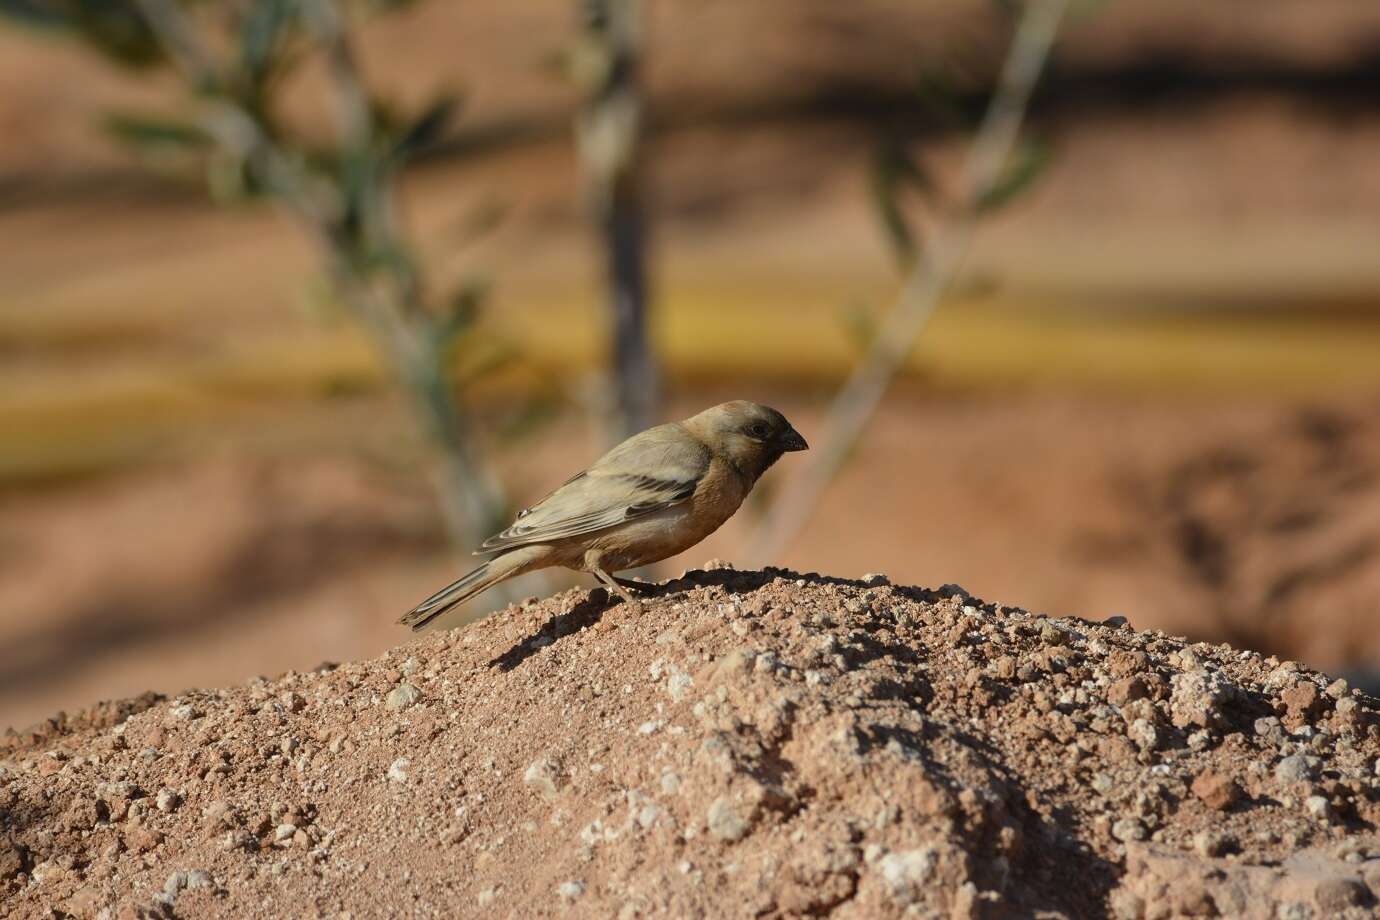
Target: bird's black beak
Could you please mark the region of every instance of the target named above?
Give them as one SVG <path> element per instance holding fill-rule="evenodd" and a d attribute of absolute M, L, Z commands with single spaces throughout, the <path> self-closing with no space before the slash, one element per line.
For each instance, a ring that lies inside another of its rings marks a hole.
<path fill-rule="evenodd" d="M 803 451 L 808 449 L 809 445 L 801 435 L 791 427 L 787 431 L 782 434 L 778 442 L 782 449 L 786 452 Z"/>

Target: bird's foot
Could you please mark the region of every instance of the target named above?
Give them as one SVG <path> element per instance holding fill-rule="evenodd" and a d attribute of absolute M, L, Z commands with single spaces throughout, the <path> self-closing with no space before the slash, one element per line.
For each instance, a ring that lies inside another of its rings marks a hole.
<path fill-rule="evenodd" d="M 634 595 L 644 595 L 649 593 L 655 586 L 647 583 L 635 580 L 623 578 L 611 575 L 612 580 L 618 585 L 627 591 Z"/>
<path fill-rule="evenodd" d="M 605 588 L 606 592 L 611 599 L 615 594 L 629 605 L 640 607 L 639 602 L 625 585 L 623 581 L 612 576 L 600 569 L 596 568 L 590 571 L 601 583 Z"/>

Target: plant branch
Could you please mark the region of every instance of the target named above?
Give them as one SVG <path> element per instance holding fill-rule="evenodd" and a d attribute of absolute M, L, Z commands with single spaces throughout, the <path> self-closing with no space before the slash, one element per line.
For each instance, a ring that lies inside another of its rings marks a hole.
<path fill-rule="evenodd" d="M 445 352 L 434 339 L 433 323 L 421 302 L 421 287 L 409 249 L 399 234 L 394 214 L 393 175 L 379 148 L 378 129 L 340 10 L 333 0 L 302 0 L 305 19 L 326 56 L 340 123 L 342 170 L 357 170 L 355 176 L 319 177 L 299 157 L 275 139 L 272 126 L 226 89 L 217 62 L 183 9 L 171 0 L 134 0 L 176 67 L 212 103 L 203 127 L 219 146 L 243 160 L 263 186 L 316 242 L 338 294 L 373 334 L 404 388 L 416 417 L 442 454 L 439 488 L 447 527 L 458 542 L 476 546 L 501 520 L 507 505 L 500 482 L 476 450 L 473 426 L 451 392 Z M 341 224 L 352 193 L 359 207 L 358 228 L 347 230 Z M 386 255 L 379 270 L 372 261 L 377 254 Z"/>
<path fill-rule="evenodd" d="M 772 561 L 794 540 L 811 518 L 824 492 L 859 439 L 920 334 L 959 271 L 986 199 L 996 186 L 1016 144 L 1029 101 L 1051 51 L 1069 0 L 1029 0 L 1021 15 L 996 90 L 968 152 L 961 174 L 961 206 L 959 212 L 935 232 L 931 243 L 920 256 L 872 342 L 870 350 L 831 404 L 811 464 L 776 498 L 749 541 L 749 557 L 760 562 Z"/>

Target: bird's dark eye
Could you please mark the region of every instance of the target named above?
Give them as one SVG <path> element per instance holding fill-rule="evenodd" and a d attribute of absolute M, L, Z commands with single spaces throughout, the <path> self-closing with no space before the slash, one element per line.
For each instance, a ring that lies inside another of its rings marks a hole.
<path fill-rule="evenodd" d="M 747 434 L 754 439 L 765 439 L 769 433 L 769 428 L 765 423 L 757 422 L 750 425 L 747 429 Z"/>

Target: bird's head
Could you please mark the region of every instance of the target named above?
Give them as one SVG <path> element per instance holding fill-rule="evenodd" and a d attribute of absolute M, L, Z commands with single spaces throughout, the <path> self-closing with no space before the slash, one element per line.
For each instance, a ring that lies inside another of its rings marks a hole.
<path fill-rule="evenodd" d="M 786 452 L 806 450 L 809 445 L 780 412 L 769 407 L 747 401 L 733 401 L 714 406 L 685 421 L 685 427 L 741 471 L 755 480 Z"/>

